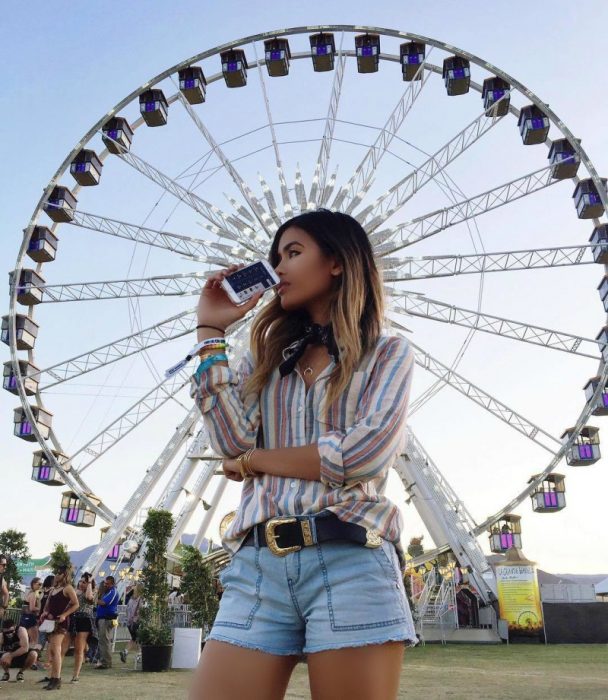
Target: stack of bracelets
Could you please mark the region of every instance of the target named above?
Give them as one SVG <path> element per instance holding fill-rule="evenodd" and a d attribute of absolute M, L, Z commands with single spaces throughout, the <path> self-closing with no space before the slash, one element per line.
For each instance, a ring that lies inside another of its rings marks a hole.
<path fill-rule="evenodd" d="M 195 373 L 198 380 L 201 374 L 215 363 L 228 360 L 226 353 L 228 346 L 224 337 L 217 337 L 205 340 L 201 343 L 198 355 L 201 362 Z M 196 328 L 215 328 L 209 326 L 199 325 Z"/>
<path fill-rule="evenodd" d="M 201 362 L 195 373 L 198 381 L 202 373 L 214 364 L 221 361 L 227 361 L 228 357 L 225 353 L 228 346 L 224 337 L 217 337 L 208 339 L 202 342 L 198 351 L 198 355 Z M 250 463 L 251 456 L 255 449 L 255 447 L 240 455 L 236 458 L 240 468 L 241 476 L 245 479 L 258 475 L 253 470 Z M 222 329 L 210 326 L 201 325 L 196 326 L 197 329 L 202 328 L 210 328 L 221 331 Z"/>

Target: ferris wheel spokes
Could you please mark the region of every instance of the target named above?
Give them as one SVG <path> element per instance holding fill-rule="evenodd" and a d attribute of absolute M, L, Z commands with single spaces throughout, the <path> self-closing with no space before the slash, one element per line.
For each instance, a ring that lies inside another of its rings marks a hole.
<path fill-rule="evenodd" d="M 390 263 L 385 268 L 383 277 L 386 282 L 403 281 L 469 274 L 510 271 L 594 264 L 595 260 L 584 260 L 583 256 L 594 244 L 553 248 L 533 249 L 465 255 L 431 255 L 420 258 L 412 257 L 402 260 L 383 258 Z"/>
<path fill-rule="evenodd" d="M 561 181 L 552 177 L 553 166 L 551 165 L 534 172 L 493 188 L 485 192 L 457 202 L 444 208 L 420 216 L 410 221 L 372 233 L 369 240 L 378 244 L 378 256 L 388 255 L 458 224 L 475 218 L 487 212 L 556 184 Z"/>
<path fill-rule="evenodd" d="M 110 525 L 99 545 L 91 554 L 82 570 L 95 574 L 105 559 L 107 554 L 116 543 L 121 535 L 132 522 L 136 514 L 143 506 L 146 500 L 181 448 L 191 434 L 192 430 L 198 419 L 198 409 L 194 406 L 188 413 L 177 429 L 172 432 L 170 439 L 153 465 L 149 468 L 129 499 Z"/>
<path fill-rule="evenodd" d="M 482 407 L 493 415 L 553 454 L 561 445 L 559 440 L 478 386 L 474 384 L 439 361 L 430 354 L 419 347 L 410 340 L 409 342 L 415 353 L 415 363 L 433 374 L 446 384 L 455 389 L 478 405 Z M 393 325 L 401 328 L 404 326 L 393 320 Z M 416 410 L 413 404 L 410 410 L 410 416 Z"/>
<path fill-rule="evenodd" d="M 70 223 L 75 226 L 135 242 L 144 245 L 165 249 L 190 259 L 211 264 L 226 264 L 227 258 L 218 256 L 214 248 L 213 242 L 198 238 L 158 230 L 88 213 L 78 210 L 73 210 L 73 219 Z"/>
<path fill-rule="evenodd" d="M 200 472 L 194 485 L 188 491 L 183 503 L 179 514 L 176 519 L 168 545 L 168 551 L 173 551 L 181 541 L 181 537 L 185 531 L 193 516 L 203 501 L 203 496 L 208 486 L 214 475 L 215 470 L 215 466 L 214 462 L 203 462 L 196 465 Z M 210 510 L 205 500 L 204 506 L 205 510 Z"/>
<path fill-rule="evenodd" d="M 328 168 L 332 145 L 336 117 L 342 92 L 342 84 L 345 70 L 346 58 L 342 51 L 344 32 L 342 32 L 338 51 L 331 92 L 324 130 L 316 163 L 311 187 L 309 191 L 308 201 L 315 207 L 319 206 L 318 196 L 323 194 L 326 185 Z"/>
<path fill-rule="evenodd" d="M 85 453 L 92 457 L 89 461 L 79 466 L 75 473 L 80 475 L 98 459 L 150 416 L 164 404 L 178 394 L 190 381 L 190 369 L 186 368 L 163 380 L 136 402 L 129 407 L 125 412 L 115 419 L 84 445 L 76 450 L 69 459 L 70 465 L 78 455 Z"/>
<path fill-rule="evenodd" d="M 47 285 L 34 286 L 43 292 L 42 304 L 81 301 L 91 301 L 148 296 L 182 296 L 200 293 L 204 278 L 204 272 L 192 272 L 146 278 L 87 282 L 78 282 L 69 284 Z"/>
<path fill-rule="evenodd" d="M 348 182 L 341 187 L 332 203 L 332 208 L 340 210 L 350 214 L 362 200 L 372 183 L 373 176 L 376 169 L 413 106 L 425 87 L 432 72 L 426 69 L 426 59 L 420 66 L 412 81 L 391 113 L 380 130 L 374 142 L 369 148 L 357 166 Z M 422 75 L 418 81 L 418 74 Z"/>
<path fill-rule="evenodd" d="M 389 292 L 392 298 L 398 300 L 399 306 L 391 303 L 391 310 L 435 321 L 471 328 L 500 337 L 516 340 L 600 361 L 600 355 L 591 354 L 591 350 L 597 350 L 598 342 L 597 340 L 533 325 L 514 320 L 477 312 L 414 293 L 413 292 Z M 579 349 L 583 344 L 583 352 Z"/>
<path fill-rule="evenodd" d="M 190 190 L 184 187 L 132 152 L 128 151 L 116 155 L 119 158 L 191 208 L 209 222 L 205 227 L 212 232 L 237 241 L 257 255 L 262 254 L 259 245 L 265 243 L 265 238 L 246 223 L 240 222 L 245 231 L 246 235 L 234 224 L 234 217 L 224 212 L 214 205 L 201 198 Z M 252 239 L 258 243 L 252 244 Z"/>
<path fill-rule="evenodd" d="M 179 96 L 180 102 L 195 125 L 215 154 L 217 156 L 237 187 L 264 231 L 271 238 L 273 222 L 270 216 L 254 195 L 252 191 L 225 154 L 206 126 L 205 126 L 183 94 L 180 91 Z"/>
<path fill-rule="evenodd" d="M 476 142 L 480 139 L 502 120 L 503 116 L 494 116 L 488 117 L 485 111 L 474 120 L 466 126 L 417 168 L 393 185 L 372 203 L 356 214 L 355 218 L 371 233 L 401 208 L 425 185 Z"/>
<path fill-rule="evenodd" d="M 119 360 L 133 355 L 162 343 L 181 337 L 193 331 L 197 311 L 193 309 L 173 316 L 158 323 L 134 333 L 41 370 L 32 376 L 38 376 L 42 380 L 46 375 L 55 380 L 39 388 L 41 393 L 66 381 L 78 378 L 96 369 L 105 367 Z"/>

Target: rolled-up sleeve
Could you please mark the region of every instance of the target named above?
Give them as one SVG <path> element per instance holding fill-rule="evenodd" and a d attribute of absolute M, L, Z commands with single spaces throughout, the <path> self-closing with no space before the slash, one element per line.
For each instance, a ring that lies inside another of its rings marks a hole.
<path fill-rule="evenodd" d="M 236 372 L 229 366 L 215 364 L 197 375 L 192 375 L 190 395 L 194 399 L 200 410 L 209 435 L 210 444 L 215 451 L 225 457 L 234 457 L 255 446 L 260 420 L 260 409 L 258 396 L 251 393 L 244 397 L 243 392 L 244 385 L 253 371 L 253 360 L 251 352 L 247 351 L 238 365 Z"/>
<path fill-rule="evenodd" d="M 414 353 L 406 339 L 392 336 L 377 358 L 365 391 L 356 409 L 353 425 L 344 431 L 330 431 L 320 436 L 317 443 L 321 463 L 320 480 L 332 488 L 347 487 L 384 476 L 399 454 L 405 449 L 407 437 L 406 421 L 414 364 Z"/>

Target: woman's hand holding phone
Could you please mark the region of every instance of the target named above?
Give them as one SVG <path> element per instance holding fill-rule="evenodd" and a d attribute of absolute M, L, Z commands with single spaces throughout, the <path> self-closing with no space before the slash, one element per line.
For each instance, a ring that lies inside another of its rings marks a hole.
<path fill-rule="evenodd" d="M 197 323 L 213 326 L 225 329 L 245 316 L 248 312 L 254 308 L 264 292 L 257 293 L 244 304 L 237 305 L 230 299 L 221 285 L 224 278 L 246 265 L 242 264 L 234 264 L 209 276 L 200 294 L 197 311 Z"/>

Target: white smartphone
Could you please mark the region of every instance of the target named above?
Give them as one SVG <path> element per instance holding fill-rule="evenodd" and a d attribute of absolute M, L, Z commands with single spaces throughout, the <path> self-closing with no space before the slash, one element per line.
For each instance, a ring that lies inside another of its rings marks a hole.
<path fill-rule="evenodd" d="M 238 305 L 243 304 L 258 292 L 264 292 L 280 283 L 280 279 L 268 261 L 261 259 L 244 267 L 225 277 L 222 281 L 221 285 L 231 300 Z"/>

